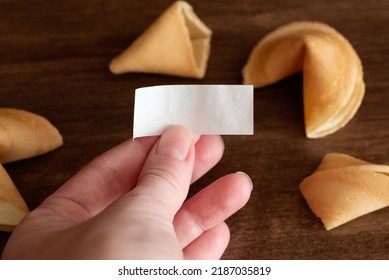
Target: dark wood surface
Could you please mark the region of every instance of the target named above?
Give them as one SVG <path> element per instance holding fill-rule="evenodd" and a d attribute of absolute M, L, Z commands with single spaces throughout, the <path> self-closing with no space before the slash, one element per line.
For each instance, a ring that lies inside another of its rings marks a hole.
<path fill-rule="evenodd" d="M 299 183 L 315 169 L 325 153 L 334 151 L 346 153 L 372 162 L 389 164 L 389 2 L 385 0 L 365 1 L 328 0 L 324 1 L 256 1 L 252 0 L 228 1 L 191 1 L 196 13 L 214 32 L 207 74 L 203 81 L 158 75 L 132 74 L 114 76 L 107 70 L 110 59 L 127 47 L 172 1 L 86 0 L 0 0 L 0 106 L 24 109 L 47 117 L 62 133 L 65 145 L 59 149 L 43 156 L 4 165 L 31 209 L 35 208 L 49 195 L 97 155 L 131 137 L 134 91 L 137 87 L 162 84 L 241 84 L 241 71 L 253 46 L 267 33 L 280 25 L 297 20 L 314 20 L 328 23 L 347 37 L 360 55 L 364 68 L 366 95 L 359 111 L 347 126 L 334 134 L 318 140 L 308 140 L 304 134 L 302 98 L 302 75 L 296 75 L 267 88 L 255 90 L 255 136 L 224 136 L 226 148 L 222 161 L 191 188 L 191 195 L 227 172 L 245 171 L 253 178 L 254 190 L 247 206 L 227 221 L 231 229 L 231 242 L 223 258 L 228 259 L 389 259 L 389 208 L 364 216 L 334 230 L 327 232 L 306 204 L 298 189 Z M 8 233 L 0 232 L 0 252 L 9 237 Z"/>

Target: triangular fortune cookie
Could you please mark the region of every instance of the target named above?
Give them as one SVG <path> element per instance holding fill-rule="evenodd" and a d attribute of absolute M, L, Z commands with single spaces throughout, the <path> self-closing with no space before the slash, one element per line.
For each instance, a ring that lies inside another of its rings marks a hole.
<path fill-rule="evenodd" d="M 0 108 L 0 162 L 5 163 L 28 158 L 46 153 L 59 147 L 63 144 L 62 137 L 56 128 L 45 118 L 36 114 L 22 110 L 10 108 Z"/>
<path fill-rule="evenodd" d="M 251 53 L 247 63 L 243 69 L 243 84 L 252 84 L 256 87 L 262 87 L 276 82 L 290 75 L 303 71 L 303 91 L 305 127 L 307 138 L 318 138 L 331 134 L 347 124 L 356 113 L 363 99 L 365 88 L 361 61 L 351 44 L 341 34 L 331 27 L 325 24 L 316 22 L 295 22 L 280 27 L 267 35 L 257 44 Z"/>
<path fill-rule="evenodd" d="M 330 153 L 325 156 L 316 171 L 310 176 L 306 178 L 301 182 L 300 187 L 301 192 L 311 209 L 322 221 L 326 229 L 330 230 L 358 217 L 388 206 L 389 206 L 389 165 L 377 165 L 360 160 L 344 154 Z"/>
<path fill-rule="evenodd" d="M 182 1 L 177 1 L 171 6 L 139 37 L 125 50 L 111 61 L 109 67 L 112 73 L 117 74 L 128 72 L 137 72 L 163 74 L 185 77 L 199 78 L 203 78 L 205 74 L 210 50 L 210 44 L 212 32 L 197 16 L 193 11 L 192 7 L 186 2 Z"/>
<path fill-rule="evenodd" d="M 0 165 L 0 231 L 12 231 L 29 211 L 27 206 L 13 182 L 1 164 Z"/>

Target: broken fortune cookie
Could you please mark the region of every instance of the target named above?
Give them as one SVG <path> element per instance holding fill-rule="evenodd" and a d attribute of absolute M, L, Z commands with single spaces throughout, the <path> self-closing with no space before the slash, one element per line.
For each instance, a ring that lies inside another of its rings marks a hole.
<path fill-rule="evenodd" d="M 176 76 L 198 78 L 203 78 L 205 74 L 210 51 L 210 45 L 212 32 L 198 17 L 193 11 L 193 7 L 184 1 L 178 1 L 173 4 L 139 37 L 125 50 L 111 61 L 109 67 L 112 73 L 119 74 L 129 72 L 140 72 L 147 73 L 164 74 Z"/>
<path fill-rule="evenodd" d="M 365 92 L 365 87 L 361 62 L 356 52 L 350 43 L 337 31 L 324 23 L 303 21 L 290 23 L 280 27 L 266 35 L 253 49 L 246 64 L 243 69 L 243 83 L 261 87 L 269 85 L 303 70 L 303 93 L 305 129 L 308 138 L 318 138 L 333 133 L 347 124 L 355 114 L 360 106 Z"/>
<path fill-rule="evenodd" d="M 339 226 L 361 216 L 385 207 L 389 206 L 389 165 L 379 165 L 366 162 L 344 154 L 334 153 L 330 153 L 325 156 L 316 171 L 310 176 L 306 178 L 301 182 L 300 187 L 301 192 L 314 214 L 321 219 L 326 229 L 329 230 Z"/>

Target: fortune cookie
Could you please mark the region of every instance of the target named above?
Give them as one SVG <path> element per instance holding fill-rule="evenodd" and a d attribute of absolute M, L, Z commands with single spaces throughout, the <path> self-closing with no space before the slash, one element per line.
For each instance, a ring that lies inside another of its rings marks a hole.
<path fill-rule="evenodd" d="M 29 211 L 28 207 L 11 179 L 1 164 L 0 165 L 0 231 L 12 231 Z"/>
<path fill-rule="evenodd" d="M 9 108 L 0 108 L 0 162 L 3 163 L 11 162 L 40 155 L 60 147 L 63 143 L 62 137 L 56 128 L 45 118 L 36 114 L 22 110 Z"/>
<path fill-rule="evenodd" d="M 119 74 L 129 72 L 137 72 L 163 74 L 176 76 L 197 78 L 199 79 L 204 77 L 210 52 L 210 45 L 212 32 L 197 16 L 193 11 L 192 7 L 186 1 L 178 1 L 173 4 L 139 37 L 125 50 L 111 61 L 109 67 L 112 73 Z"/>
<path fill-rule="evenodd" d="M 253 49 L 246 64 L 243 69 L 243 84 L 252 84 L 256 87 L 261 87 L 269 85 L 303 70 L 303 91 L 305 130 L 308 138 L 318 138 L 333 133 L 347 124 L 355 114 L 361 104 L 365 91 L 365 87 L 361 62 L 356 52 L 348 40 L 333 28 L 325 24 L 317 22 L 303 22 L 291 23 L 280 27 L 265 36 Z"/>
<path fill-rule="evenodd" d="M 358 217 L 388 206 L 389 206 L 389 165 L 379 165 L 366 162 L 344 154 L 330 153 L 325 156 L 316 171 L 310 176 L 306 178 L 301 182 L 300 187 L 301 193 L 316 216 L 320 218 L 327 230 L 330 230 Z"/>

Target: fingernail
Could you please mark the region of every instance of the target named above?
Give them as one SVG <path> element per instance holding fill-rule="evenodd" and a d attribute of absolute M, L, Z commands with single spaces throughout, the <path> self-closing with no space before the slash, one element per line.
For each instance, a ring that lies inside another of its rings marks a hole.
<path fill-rule="evenodd" d="M 182 161 L 186 159 L 192 144 L 193 140 L 191 133 L 187 129 L 182 126 L 175 125 L 177 126 L 172 126 L 167 129 L 162 133 L 156 152 L 159 155 L 170 157 L 174 159 Z"/>
<path fill-rule="evenodd" d="M 249 175 L 244 172 L 239 171 L 235 173 L 238 174 L 242 174 L 246 176 L 250 184 L 251 192 L 253 189 L 253 183 Z"/>
<path fill-rule="evenodd" d="M 200 140 L 201 136 L 200 134 L 197 134 L 192 136 L 193 138 L 193 142 L 196 143 Z"/>

